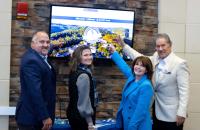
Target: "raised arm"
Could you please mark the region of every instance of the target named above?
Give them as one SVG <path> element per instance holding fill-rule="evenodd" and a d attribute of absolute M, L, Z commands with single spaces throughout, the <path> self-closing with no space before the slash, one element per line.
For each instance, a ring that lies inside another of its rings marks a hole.
<path fill-rule="evenodd" d="M 123 48 L 123 51 L 125 55 L 129 57 L 133 60 L 138 57 L 141 56 L 142 56 L 144 55 L 138 52 L 134 49 L 130 47 L 130 46 L 126 44 Z"/>
<path fill-rule="evenodd" d="M 142 54 L 138 52 L 125 43 L 123 39 L 119 36 L 118 36 L 116 40 L 119 45 L 123 48 L 123 53 L 124 51 L 125 55 L 129 57 L 133 60 L 137 57 L 142 56 Z"/>
<path fill-rule="evenodd" d="M 112 59 L 120 70 L 126 77 L 127 78 L 132 75 L 132 71 L 128 64 L 127 64 L 119 54 L 116 50 L 111 56 Z"/>

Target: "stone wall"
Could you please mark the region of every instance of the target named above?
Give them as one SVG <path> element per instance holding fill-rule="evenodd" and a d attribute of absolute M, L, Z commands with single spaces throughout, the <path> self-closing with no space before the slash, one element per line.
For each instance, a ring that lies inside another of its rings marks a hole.
<path fill-rule="evenodd" d="M 157 14 L 158 8 L 158 0 L 22 0 L 28 2 L 29 7 L 28 18 L 27 20 L 16 20 L 16 2 L 19 0 L 13 0 L 12 17 L 12 33 L 11 54 L 10 93 L 10 106 L 16 106 L 20 91 L 19 90 L 20 86 L 19 81 L 19 69 L 20 61 L 21 57 L 30 45 L 31 37 L 33 32 L 37 30 L 44 30 L 48 32 L 49 24 L 49 4 L 55 4 L 78 5 L 90 7 L 92 6 L 109 8 L 128 9 L 134 9 L 136 12 L 136 17 L 134 37 L 134 48 L 140 52 L 149 55 L 153 53 L 154 49 L 153 38 L 158 30 L 158 18 Z M 96 61 L 94 69 L 94 76 L 97 81 L 97 88 L 99 92 L 100 96 L 100 103 L 97 109 L 97 118 L 114 118 L 120 102 L 121 96 L 122 87 L 125 81 L 123 76 L 113 63 L 100 61 Z M 65 110 L 67 106 L 69 100 L 68 95 L 67 82 L 69 69 L 67 61 L 60 59 L 52 59 L 52 61 L 56 67 L 57 75 L 57 94 L 56 115 L 59 117 L 65 118 L 66 116 Z M 16 125 L 13 117 L 10 117 L 10 129 L 15 129 Z"/>

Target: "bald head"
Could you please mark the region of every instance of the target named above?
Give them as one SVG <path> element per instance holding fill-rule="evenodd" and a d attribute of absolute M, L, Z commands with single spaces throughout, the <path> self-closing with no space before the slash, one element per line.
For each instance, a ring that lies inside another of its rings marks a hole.
<path fill-rule="evenodd" d="M 48 52 L 50 46 L 50 42 L 49 37 L 47 33 L 43 31 L 40 31 L 35 33 L 34 32 L 31 43 L 31 48 L 38 52 L 40 54 L 45 56 L 49 53 Z"/>

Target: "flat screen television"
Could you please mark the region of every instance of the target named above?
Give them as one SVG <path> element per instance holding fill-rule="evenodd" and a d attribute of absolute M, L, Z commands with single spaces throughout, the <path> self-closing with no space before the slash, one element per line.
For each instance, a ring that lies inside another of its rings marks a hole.
<path fill-rule="evenodd" d="M 122 10 L 106 9 L 82 7 L 77 7 L 62 5 L 51 5 L 50 20 L 50 28 L 49 33 L 51 42 L 50 45 L 49 57 L 69 57 L 77 47 L 83 45 L 87 45 L 91 48 L 94 58 L 99 58 L 108 59 L 110 58 L 110 54 L 107 48 L 108 44 L 113 44 L 118 52 L 125 58 L 128 58 L 123 54 L 122 49 L 116 42 L 115 38 L 119 35 L 132 47 L 133 41 L 135 14 L 134 10 Z"/>

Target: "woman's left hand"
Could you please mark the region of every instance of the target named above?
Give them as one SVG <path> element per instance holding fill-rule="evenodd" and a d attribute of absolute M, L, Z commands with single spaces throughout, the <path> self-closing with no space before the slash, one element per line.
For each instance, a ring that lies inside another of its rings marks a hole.
<path fill-rule="evenodd" d="M 88 125 L 88 130 L 95 130 L 95 125 Z"/>
<path fill-rule="evenodd" d="M 112 53 L 116 51 L 116 48 L 111 44 L 109 44 L 107 48 L 108 48 L 109 52 Z"/>

